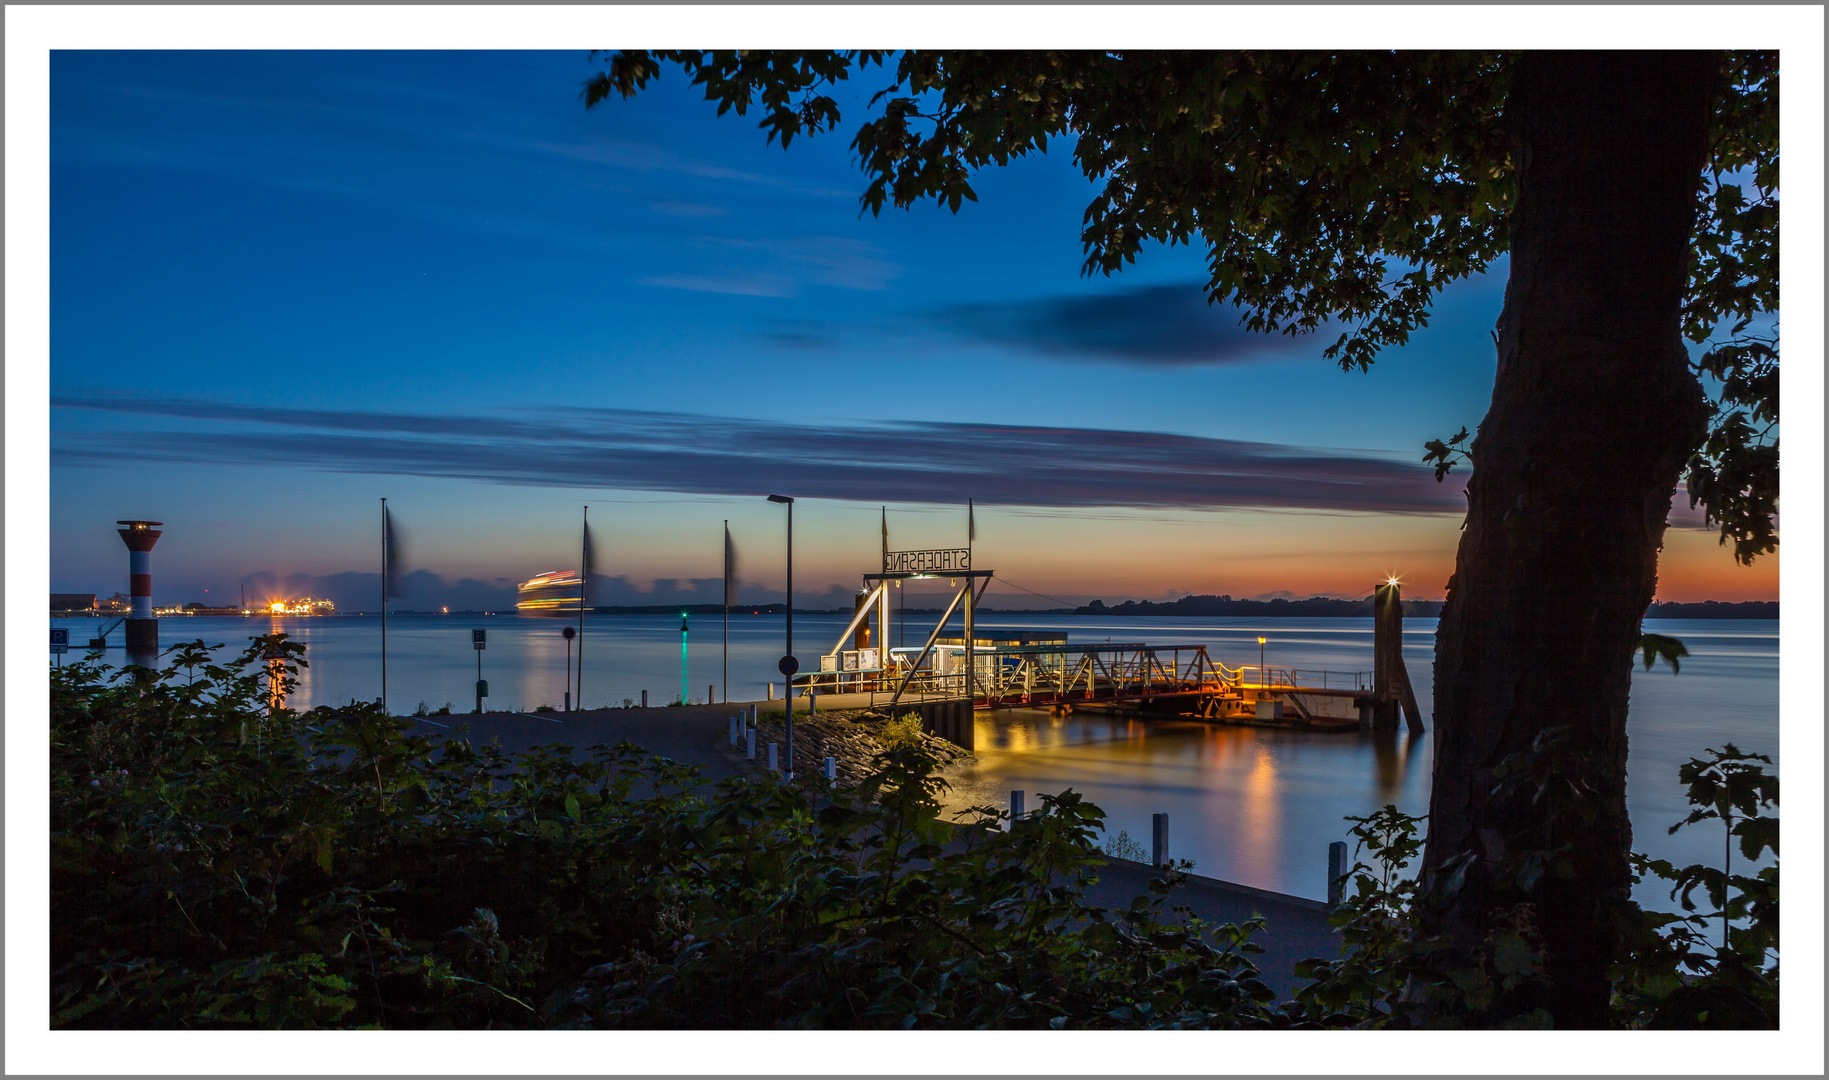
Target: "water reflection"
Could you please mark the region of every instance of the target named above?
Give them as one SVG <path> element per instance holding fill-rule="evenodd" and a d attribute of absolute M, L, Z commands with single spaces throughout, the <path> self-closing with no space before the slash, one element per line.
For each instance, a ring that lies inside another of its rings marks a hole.
<path fill-rule="evenodd" d="M 949 810 L 976 805 L 1005 806 L 1011 789 L 1052 794 L 1071 788 L 1107 812 L 1106 835 L 1149 836 L 1150 814 L 1169 813 L 1172 857 L 1194 859 L 1197 872 L 1272 890 L 1307 896 L 1324 896 L 1326 844 L 1347 837 L 1343 816 L 1368 814 L 1388 802 L 1417 815 L 1427 810 L 1429 740 L 1392 733 L 1315 733 L 1213 725 L 1198 721 L 1137 719 L 1084 710 L 1058 717 L 1036 709 L 979 714 L 977 759 L 950 774 Z"/>

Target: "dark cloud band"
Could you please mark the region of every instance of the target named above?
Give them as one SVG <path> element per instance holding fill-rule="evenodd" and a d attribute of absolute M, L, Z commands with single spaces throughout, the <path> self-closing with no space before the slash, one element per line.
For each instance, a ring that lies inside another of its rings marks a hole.
<path fill-rule="evenodd" d="M 603 409 L 510 410 L 468 417 L 291 410 L 187 400 L 68 396 L 52 402 L 59 409 L 104 411 L 197 422 L 191 430 L 100 431 L 53 449 L 53 461 L 74 466 L 154 461 L 301 466 L 335 471 L 456 478 L 508 484 L 744 495 L 786 490 L 805 497 L 879 502 L 959 502 L 969 494 L 986 503 L 1042 507 L 1249 508 L 1455 514 L 1465 509 L 1458 485 L 1436 483 L 1426 467 L 1383 457 L 1151 432 L 905 421 L 877 426 L 787 424 L 686 414 Z"/>
<path fill-rule="evenodd" d="M 1303 350 L 1318 358 L 1332 336 L 1253 333 L 1241 325 L 1238 311 L 1230 306 L 1209 304 L 1199 283 L 1126 288 L 1094 295 L 1052 296 L 993 304 L 958 305 L 933 314 L 935 325 L 963 337 L 1065 359 L 1095 360 L 1157 367 L 1221 364 L 1279 356 Z"/>

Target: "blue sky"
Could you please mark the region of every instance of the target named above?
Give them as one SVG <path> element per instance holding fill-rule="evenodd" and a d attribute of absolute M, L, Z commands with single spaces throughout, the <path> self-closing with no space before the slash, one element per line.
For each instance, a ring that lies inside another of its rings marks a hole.
<path fill-rule="evenodd" d="M 1458 537 L 1459 484 L 1438 485 L 1418 462 L 1423 441 L 1478 422 L 1489 396 L 1504 269 L 1449 289 L 1428 328 L 1366 373 L 1343 373 L 1319 355 L 1330 339 L 1251 336 L 1201 297 L 1202 252 L 1156 247 L 1116 277 L 1080 277 L 1079 218 L 1093 190 L 1064 148 L 978 175 L 978 204 L 860 215 L 848 132 L 769 147 L 750 118 L 719 117 L 675 70 L 638 98 L 584 110 L 578 88 L 598 68 L 581 52 L 114 52 L 57 52 L 51 64 L 52 589 L 108 593 L 126 584 L 114 519 L 144 515 L 168 523 L 154 562 L 160 603 L 231 596 L 243 581 L 352 584 L 374 568 L 378 497 L 389 497 L 427 582 L 421 602 L 487 596 L 539 571 L 573 564 L 581 506 L 587 504 L 619 599 L 676 599 L 718 574 L 721 521 L 732 521 L 752 598 L 779 592 L 780 512 L 759 497 L 774 489 L 797 495 L 797 587 L 847 592 L 875 557 L 879 505 L 890 506 L 893 547 L 962 544 L 965 498 L 978 498 L 981 561 L 1028 588 L 1063 598 L 1361 593 L 1386 572 L 1404 573 L 1418 595 L 1440 596 Z M 1776 595 L 1773 572 L 1686 598 Z M 850 122 L 884 77 L 872 70 L 840 94 Z M 1672 559 L 1727 570 L 1699 532 Z"/>

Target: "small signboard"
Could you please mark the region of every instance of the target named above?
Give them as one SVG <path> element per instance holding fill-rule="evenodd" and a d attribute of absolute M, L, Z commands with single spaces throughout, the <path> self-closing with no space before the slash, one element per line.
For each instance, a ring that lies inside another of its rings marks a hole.
<path fill-rule="evenodd" d="M 907 573 L 962 572 L 970 570 L 971 553 L 969 549 L 942 549 L 921 551 L 884 552 L 883 573 Z"/>
<path fill-rule="evenodd" d="M 473 649 L 481 651 L 486 648 L 486 629 L 477 628 L 472 630 L 472 635 Z"/>
<path fill-rule="evenodd" d="M 52 627 L 50 631 L 50 644 L 54 647 L 67 647 L 69 643 L 69 629 L 62 627 Z"/>

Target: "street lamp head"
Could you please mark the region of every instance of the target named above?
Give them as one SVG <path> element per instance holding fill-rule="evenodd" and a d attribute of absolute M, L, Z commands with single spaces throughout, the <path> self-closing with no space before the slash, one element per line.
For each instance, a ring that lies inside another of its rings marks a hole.
<path fill-rule="evenodd" d="M 1257 642 L 1262 645 L 1267 643 L 1267 638 L 1261 636 L 1257 638 Z"/>
<path fill-rule="evenodd" d="M 766 498 L 771 502 L 783 504 L 792 504 L 795 500 L 791 497 L 771 494 Z"/>

